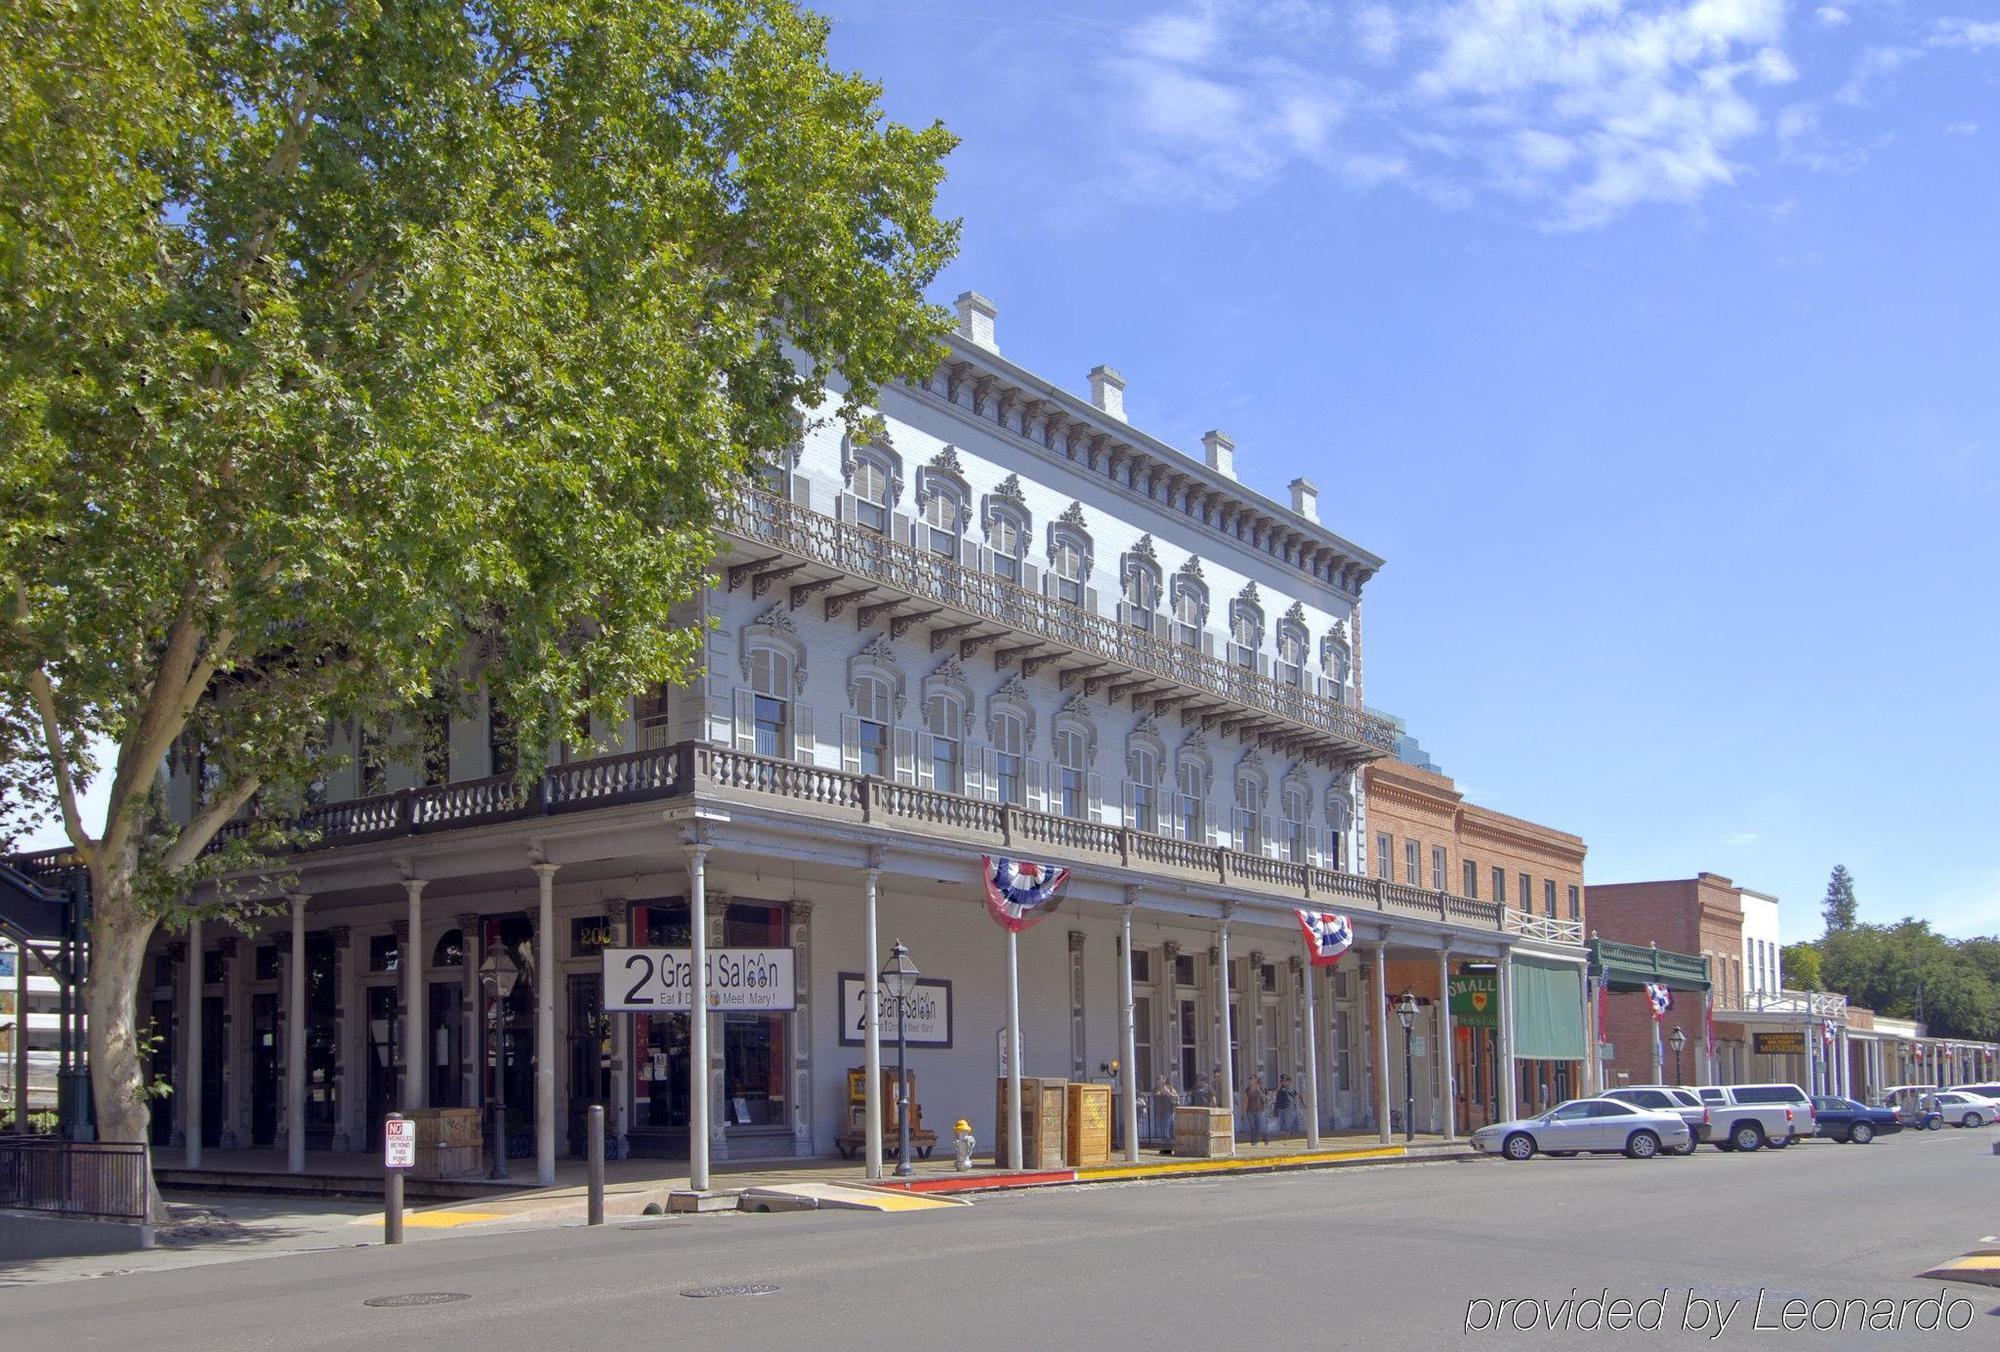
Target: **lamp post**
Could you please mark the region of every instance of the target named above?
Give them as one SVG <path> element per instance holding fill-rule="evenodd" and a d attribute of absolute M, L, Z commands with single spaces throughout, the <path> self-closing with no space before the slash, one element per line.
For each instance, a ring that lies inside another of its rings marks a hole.
<path fill-rule="evenodd" d="M 1407 989 L 1398 997 L 1395 1011 L 1405 1034 L 1405 1109 L 1404 1120 L 1406 1141 L 1412 1141 L 1414 1136 L 1413 1028 L 1418 1012 L 1417 1002 L 1412 992 Z"/>
<path fill-rule="evenodd" d="M 1676 1025 L 1672 1030 L 1669 1040 L 1675 1059 L 1675 1084 L 1684 1083 L 1682 1067 L 1682 1054 L 1687 1044 L 1688 1038 L 1681 1026 Z"/>
<path fill-rule="evenodd" d="M 490 1180 L 505 1180 L 509 1178 L 506 1161 L 507 1155 L 505 1086 L 506 1058 L 503 1018 L 504 1001 L 513 989 L 520 974 L 519 966 L 497 938 L 489 948 L 479 972 L 481 983 L 492 988 L 494 994 L 493 1036 L 495 1052 L 493 1159 L 489 1174 Z"/>
<path fill-rule="evenodd" d="M 907 1066 L 906 999 L 914 991 L 918 970 L 911 961 L 907 950 L 898 939 L 892 946 L 890 959 L 879 974 L 881 987 L 897 1004 L 899 1155 L 895 1172 L 898 1177 L 908 1177 L 913 1173 L 911 1143 L 911 1104 Z"/>

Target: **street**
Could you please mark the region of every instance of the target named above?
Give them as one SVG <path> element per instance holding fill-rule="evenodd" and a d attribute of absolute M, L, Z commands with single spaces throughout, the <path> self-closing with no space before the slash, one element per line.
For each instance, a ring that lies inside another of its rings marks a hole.
<path fill-rule="evenodd" d="M 1619 1158 L 1443 1163 L 993 1194 L 966 1208 L 906 1215 L 824 1212 L 779 1216 L 714 1216 L 440 1238 L 395 1249 L 351 1246 L 10 1289 L 0 1299 L 10 1348 L 145 1347 L 163 1352 L 409 1345 L 440 1349 L 802 1345 L 832 1349 L 1080 1347 L 1433 1348 L 1446 1343 L 1563 1347 L 1606 1336 L 1616 1323 L 1575 1331 L 1607 1297 L 1635 1302 L 1620 1337 L 1652 1346 L 1985 1346 L 2000 1338 L 2000 1291 L 1912 1278 L 2000 1229 L 1990 1131 L 1885 1138 L 1866 1148 L 1813 1142 L 1784 1151 L 1633 1162 Z M 1896 1328 L 1857 1328 L 1851 1306 L 1842 1332 L 1781 1332 L 1784 1302 L 1796 1298 L 1903 1302 L 1942 1294 L 1944 1303 L 1895 1307 Z M 368 1308 L 366 1299 L 445 1292 L 466 1298 L 411 1308 Z M 775 1285 L 770 1293 L 685 1298 L 685 1290 L 724 1285 Z"/>

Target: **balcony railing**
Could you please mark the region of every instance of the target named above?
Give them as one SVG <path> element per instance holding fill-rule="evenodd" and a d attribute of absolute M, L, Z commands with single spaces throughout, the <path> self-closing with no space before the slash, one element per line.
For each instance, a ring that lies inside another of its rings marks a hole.
<path fill-rule="evenodd" d="M 832 826 L 897 828 L 978 848 L 1023 851 L 1078 867 L 1096 863 L 1167 878 L 1277 895 L 1292 901 L 1342 907 L 1495 932 L 1513 930 L 1513 914 L 1495 903 L 1414 888 L 1294 860 L 1281 859 L 739 751 L 711 743 L 688 743 L 557 766 L 525 785 L 504 777 L 425 787 L 319 807 L 283 825 L 304 837 L 294 847 L 299 853 L 518 820 L 700 794 L 741 801 L 772 800 Z M 231 823 L 221 838 L 243 838 L 260 825 L 253 819 Z"/>
<path fill-rule="evenodd" d="M 1583 922 L 1579 920 L 1566 920 L 1509 910 L 1505 912 L 1504 928 L 1509 932 L 1539 941 L 1580 945 L 1583 941 Z"/>
<path fill-rule="evenodd" d="M 1392 752 L 1398 738 L 1393 722 L 1381 717 L 1120 622 L 1111 616 L 1043 596 L 1019 584 L 820 514 L 770 494 L 753 490 L 728 509 L 724 529 L 742 539 L 943 606 L 1184 687 L 1189 687 L 1304 726 L 1372 752 Z"/>
<path fill-rule="evenodd" d="M 1793 990 L 1763 991 L 1756 990 L 1742 991 L 1727 990 L 1714 993 L 1715 1010 L 1744 1013 L 1763 1013 L 1805 1019 L 1843 1019 L 1848 1001 L 1844 994 L 1828 992 L 1810 992 Z"/>

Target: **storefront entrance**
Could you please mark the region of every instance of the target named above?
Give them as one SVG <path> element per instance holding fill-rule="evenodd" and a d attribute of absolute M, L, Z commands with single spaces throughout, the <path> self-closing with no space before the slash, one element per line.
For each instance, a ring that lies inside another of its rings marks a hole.
<path fill-rule="evenodd" d="M 254 994 L 251 1001 L 251 1052 L 250 1075 L 251 1101 L 251 1142 L 253 1146 L 269 1148 L 276 1145 L 279 1095 L 278 1052 L 278 1002 L 275 994 Z"/>

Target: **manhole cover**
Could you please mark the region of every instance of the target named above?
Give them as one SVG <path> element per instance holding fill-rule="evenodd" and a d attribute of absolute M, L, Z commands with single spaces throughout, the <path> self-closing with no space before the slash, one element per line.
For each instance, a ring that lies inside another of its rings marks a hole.
<path fill-rule="evenodd" d="M 692 1298 L 705 1298 L 735 1296 L 750 1296 L 774 1293 L 780 1289 L 776 1284 L 754 1283 L 752 1284 L 733 1284 L 694 1288 L 684 1290 L 679 1294 Z"/>
<path fill-rule="evenodd" d="M 374 1297 L 362 1302 L 366 1307 L 389 1308 L 440 1305 L 470 1299 L 467 1293 L 438 1292 L 423 1292 Z"/>

